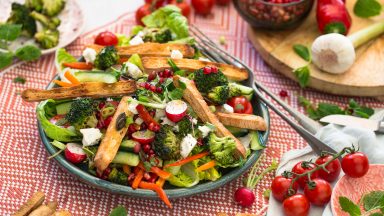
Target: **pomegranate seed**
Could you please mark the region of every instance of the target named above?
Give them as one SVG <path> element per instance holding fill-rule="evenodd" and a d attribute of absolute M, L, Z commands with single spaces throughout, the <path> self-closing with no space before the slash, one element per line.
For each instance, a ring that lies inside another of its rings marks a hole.
<path fill-rule="evenodd" d="M 143 130 L 147 129 L 148 127 L 146 123 L 144 122 L 140 125 L 140 129 Z"/>
<path fill-rule="evenodd" d="M 164 73 L 165 72 L 161 71 L 159 72 L 158 73 L 159 78 L 160 77 L 164 77 Z"/>
<path fill-rule="evenodd" d="M 151 177 L 149 173 L 147 172 L 145 172 L 143 176 L 144 179 L 148 181 Z"/>
<path fill-rule="evenodd" d="M 156 179 L 157 181 L 158 176 L 154 173 L 150 173 L 150 180 L 149 178 L 148 182 L 153 183 L 155 183 Z"/>
<path fill-rule="evenodd" d="M 160 77 L 159 82 L 161 85 L 163 83 L 165 79 L 162 77 Z"/>
<path fill-rule="evenodd" d="M 149 110 L 149 114 L 153 117 L 155 116 L 156 112 L 155 110 L 151 110 L 150 112 Z"/>
<path fill-rule="evenodd" d="M 154 80 L 155 79 L 157 75 L 155 71 L 152 71 L 148 76 L 147 80 L 150 81 Z"/>
<path fill-rule="evenodd" d="M 142 148 L 145 153 L 148 154 L 150 153 L 151 148 L 149 144 L 145 144 Z"/>
<path fill-rule="evenodd" d="M 152 123 L 150 123 L 148 127 L 148 129 L 154 132 L 158 132 L 160 130 L 160 126 L 156 124 Z"/>
<path fill-rule="evenodd" d="M 151 87 L 151 84 L 148 82 L 145 83 L 145 88 L 148 89 Z"/>
<path fill-rule="evenodd" d="M 171 71 L 168 69 L 164 69 L 163 73 L 163 77 L 169 77 Z"/>
<path fill-rule="evenodd" d="M 99 120 L 96 127 L 99 129 L 105 128 L 104 127 L 104 122 L 101 120 Z"/>
<path fill-rule="evenodd" d="M 135 125 L 135 123 L 133 123 L 129 125 L 128 129 L 128 133 L 132 133 L 131 134 L 137 131 Z"/>
<path fill-rule="evenodd" d="M 128 181 L 133 180 L 135 178 L 135 174 L 134 173 L 130 173 L 128 177 Z"/>
<path fill-rule="evenodd" d="M 287 97 L 288 96 L 288 92 L 285 90 L 281 90 L 279 93 L 280 97 Z"/>
<path fill-rule="evenodd" d="M 155 153 L 153 149 L 150 149 L 149 153 L 150 155 L 154 155 Z"/>
<path fill-rule="evenodd" d="M 103 109 L 105 106 L 105 102 L 100 102 L 98 106 L 100 108 L 98 109 Z"/>
<path fill-rule="evenodd" d="M 107 180 L 109 175 L 111 171 L 111 168 L 109 167 L 108 166 L 100 176 L 100 173 L 97 172 L 96 174 L 97 176 L 98 177 L 104 180 Z"/>
<path fill-rule="evenodd" d="M 204 66 L 203 73 L 207 75 L 208 73 L 209 75 L 212 71 L 211 67 L 207 67 L 209 66 L 205 67 Z"/>
<path fill-rule="evenodd" d="M 139 86 L 143 88 L 145 88 L 145 82 L 141 82 L 140 84 L 139 82 Z"/>
<path fill-rule="evenodd" d="M 203 139 L 202 138 L 198 138 L 197 140 L 197 144 L 198 146 L 202 146 L 203 144 Z"/>
<path fill-rule="evenodd" d="M 211 69 L 212 73 L 217 73 L 218 72 L 218 68 L 214 66 L 212 66 Z"/>
<path fill-rule="evenodd" d="M 112 116 L 107 117 L 104 121 L 105 128 L 106 127 L 108 127 L 112 120 Z"/>
<path fill-rule="evenodd" d="M 162 93 L 162 88 L 161 87 L 157 87 L 156 90 L 157 93 Z"/>
<path fill-rule="evenodd" d="M 152 92 L 156 92 L 156 86 L 152 85 L 151 84 L 150 89 Z"/>
<path fill-rule="evenodd" d="M 174 73 L 175 72 L 171 71 L 170 70 L 169 77 L 173 77 Z"/>

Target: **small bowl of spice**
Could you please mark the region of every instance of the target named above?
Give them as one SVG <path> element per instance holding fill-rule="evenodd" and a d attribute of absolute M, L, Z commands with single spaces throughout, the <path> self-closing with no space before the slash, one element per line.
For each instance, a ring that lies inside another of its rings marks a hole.
<path fill-rule="evenodd" d="M 300 24 L 307 16 L 311 10 L 314 0 L 234 0 L 234 4 L 237 10 L 244 19 L 252 26 L 258 28 L 262 28 L 274 30 L 280 30 L 293 28 Z"/>

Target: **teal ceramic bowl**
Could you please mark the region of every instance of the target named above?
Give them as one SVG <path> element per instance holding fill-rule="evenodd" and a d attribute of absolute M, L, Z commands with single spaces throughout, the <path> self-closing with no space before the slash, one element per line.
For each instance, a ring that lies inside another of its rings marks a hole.
<path fill-rule="evenodd" d="M 125 195 L 132 197 L 151 199 L 159 199 L 156 193 L 149 190 L 138 189 L 134 190 L 129 186 L 119 185 L 96 177 L 88 173 L 86 165 L 75 165 L 67 161 L 64 156 L 61 154 L 53 158 L 63 169 L 83 182 L 99 189 L 113 193 Z M 166 193 L 170 199 L 187 197 L 210 191 L 221 187 L 237 178 L 249 169 L 257 160 L 262 152 L 263 151 L 254 151 L 249 157 L 245 164 L 241 167 L 229 169 L 224 169 L 222 172 L 222 177 L 216 181 L 213 182 L 209 181 L 200 183 L 190 188 L 179 188 L 166 184 L 164 187 Z M 266 121 L 269 128 L 270 119 L 268 109 L 261 101 L 254 97 L 252 102 L 255 114 L 263 117 Z M 38 128 L 41 139 L 47 151 L 52 155 L 56 153 L 57 149 L 50 144 L 51 140 L 46 135 L 41 126 L 40 122 L 38 120 Z M 269 130 L 262 132 L 260 138 L 263 143 L 266 144 L 269 136 Z M 253 82 L 253 74 L 249 74 L 249 79 L 242 84 L 255 88 L 256 88 Z M 47 89 L 52 89 L 55 85 L 51 82 L 47 87 Z M 53 78 L 57 80 L 57 77 Z"/>

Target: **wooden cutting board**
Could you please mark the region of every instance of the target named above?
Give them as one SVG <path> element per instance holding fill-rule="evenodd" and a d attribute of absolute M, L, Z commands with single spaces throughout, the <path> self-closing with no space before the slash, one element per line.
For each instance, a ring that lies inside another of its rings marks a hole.
<path fill-rule="evenodd" d="M 377 97 L 384 96 L 384 36 L 382 36 L 360 47 L 356 51 L 356 60 L 351 69 L 343 74 L 338 75 L 327 73 L 322 71 L 312 64 L 310 66 L 311 75 L 310 79 L 309 86 L 318 90 L 338 95 L 359 96 L 373 96 Z M 256 29 L 248 27 L 248 37 L 265 61 L 272 67 L 291 79 L 297 81 L 292 71 L 294 69 L 305 65 L 307 63 L 299 57 L 293 50 L 292 46 L 295 44 L 302 44 L 310 47 L 315 38 L 320 35 L 317 26 L 315 15 L 316 4 L 314 4 L 312 11 L 305 21 L 296 29 L 284 31 L 271 31 Z M 365 19 L 354 16 L 353 11 L 353 6 L 357 0 L 347 0 L 347 5 L 352 17 L 352 26 L 350 34 L 369 25 L 384 17 L 378 17 L 374 19 Z"/>

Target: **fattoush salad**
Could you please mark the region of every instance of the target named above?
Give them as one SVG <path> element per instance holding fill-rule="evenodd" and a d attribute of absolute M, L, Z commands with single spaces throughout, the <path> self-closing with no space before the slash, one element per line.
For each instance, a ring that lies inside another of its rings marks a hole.
<path fill-rule="evenodd" d="M 53 81 L 58 86 L 49 90 L 27 89 L 21 94 L 25 101 L 41 101 L 37 108 L 37 116 L 43 130 L 58 150 L 57 154 L 63 154 L 68 161 L 74 164 L 87 164 L 89 173 L 102 179 L 130 187 L 153 190 L 170 208 L 171 206 L 164 189 L 174 187 L 189 187 L 208 181 L 214 181 L 220 178 L 226 169 L 242 166 L 251 152 L 265 148 L 259 133 L 268 129 L 264 118 L 253 114 L 253 108 L 250 102 L 253 95 L 253 89 L 238 83 L 249 78 L 247 71 L 230 65 L 210 61 L 202 56 L 189 35 L 187 21 L 175 6 L 165 6 L 142 19 L 146 27 L 135 26 L 129 36 L 103 32 L 95 38 L 95 42 L 84 49 L 82 59 L 76 59 L 63 49 L 59 49 L 56 54 L 56 62 L 59 69 L 59 79 Z"/>

